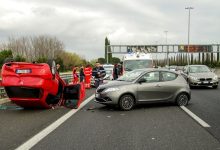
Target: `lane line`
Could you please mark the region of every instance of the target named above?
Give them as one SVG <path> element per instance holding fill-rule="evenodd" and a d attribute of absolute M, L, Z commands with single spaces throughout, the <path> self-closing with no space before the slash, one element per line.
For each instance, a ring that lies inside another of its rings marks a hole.
<path fill-rule="evenodd" d="M 196 121 L 202 126 L 205 127 L 211 127 L 211 126 L 201 119 L 188 109 L 184 106 L 180 106 L 181 109 L 183 110 Z"/>
<path fill-rule="evenodd" d="M 82 102 L 79 108 L 77 109 L 72 109 L 67 113 L 58 119 L 53 123 L 41 131 L 37 134 L 21 145 L 17 148 L 15 149 L 18 150 L 26 150 L 30 149 L 40 141 L 53 131 L 66 121 L 66 120 L 72 116 L 83 107 L 95 97 L 94 93 L 93 95 L 88 98 Z"/>

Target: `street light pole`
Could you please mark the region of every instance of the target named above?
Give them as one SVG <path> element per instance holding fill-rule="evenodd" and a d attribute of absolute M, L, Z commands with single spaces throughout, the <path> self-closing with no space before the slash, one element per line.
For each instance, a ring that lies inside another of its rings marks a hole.
<path fill-rule="evenodd" d="M 157 55 L 159 53 L 156 53 L 156 61 L 155 65 L 157 68 L 158 64 Z M 158 45 L 158 41 L 155 41 L 156 47 L 157 49 Z M 156 49 L 156 51 L 157 51 L 157 50 Z"/>
<path fill-rule="evenodd" d="M 189 10 L 188 11 L 188 46 L 187 51 L 188 49 L 188 54 L 187 57 L 188 55 L 187 60 L 187 65 L 189 65 L 189 51 L 190 37 L 190 13 L 192 8 L 193 10 L 193 7 L 186 7 L 185 9 Z"/>
<path fill-rule="evenodd" d="M 106 45 L 107 57 L 106 56 L 107 61 L 107 65 L 109 60 L 108 59 L 109 56 L 108 49 L 109 48 L 108 45 Z"/>
<path fill-rule="evenodd" d="M 167 66 L 169 66 L 169 62 L 168 51 L 167 39 L 167 35 L 168 31 L 164 31 L 166 35 L 166 41 L 167 53 L 166 52 L 167 56 L 166 55 L 167 58 Z"/>

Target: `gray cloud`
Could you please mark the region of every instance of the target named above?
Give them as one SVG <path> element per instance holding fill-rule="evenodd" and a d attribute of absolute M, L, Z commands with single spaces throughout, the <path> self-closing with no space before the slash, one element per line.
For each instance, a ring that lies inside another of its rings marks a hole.
<path fill-rule="evenodd" d="M 44 34 L 54 36 L 63 41 L 68 51 L 74 52 L 88 59 L 104 57 L 104 40 L 106 36 L 108 36 L 112 44 L 156 44 L 154 43 L 165 44 L 165 36 L 164 31 L 168 30 L 168 43 L 176 44 L 177 43 L 187 43 L 187 29 L 188 13 L 185 7 L 190 5 L 194 7 L 191 14 L 191 43 L 199 44 L 214 43 L 219 42 L 219 31 L 220 22 L 218 18 L 220 17 L 219 4 L 220 2 L 216 0 L 206 0 L 200 1 L 196 0 L 192 1 L 186 0 L 153 0 L 139 0 L 135 1 L 131 0 L 73 0 L 46 0 L 48 1 L 40 0 L 22 0 L 20 1 L 10 0 L 0 5 L 0 40 L 4 40 L 13 35 L 19 36 L 28 35 L 37 35 Z"/>

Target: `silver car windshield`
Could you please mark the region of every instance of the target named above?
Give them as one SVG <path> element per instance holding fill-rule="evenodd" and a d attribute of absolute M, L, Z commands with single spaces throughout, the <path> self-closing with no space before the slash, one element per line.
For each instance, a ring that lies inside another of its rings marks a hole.
<path fill-rule="evenodd" d="M 190 66 L 189 71 L 191 73 L 198 73 L 211 72 L 209 68 L 206 66 Z"/>
<path fill-rule="evenodd" d="M 123 81 L 132 82 L 133 81 L 138 77 L 145 71 L 141 70 L 133 70 L 133 71 L 125 73 L 125 74 L 117 79 L 119 81 Z"/>

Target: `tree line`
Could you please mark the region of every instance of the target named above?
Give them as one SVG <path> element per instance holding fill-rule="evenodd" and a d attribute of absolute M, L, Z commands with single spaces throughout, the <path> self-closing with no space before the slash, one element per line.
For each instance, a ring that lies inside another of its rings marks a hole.
<path fill-rule="evenodd" d="M 4 42 L 0 43 L 0 65 L 2 66 L 3 63 L 5 58 L 12 58 L 16 61 L 20 62 L 22 61 L 31 62 L 35 61 L 39 63 L 46 63 L 49 59 L 53 59 L 58 63 L 59 63 L 61 67 L 61 71 L 64 71 L 71 70 L 73 66 L 76 66 L 88 64 L 89 62 L 86 61 L 86 59 L 80 56 L 75 53 L 65 51 L 63 42 L 54 37 L 43 35 L 39 35 L 41 36 L 28 36 L 17 38 L 14 37 L 10 37 L 7 42 L 3 43 Z"/>
<path fill-rule="evenodd" d="M 184 66 L 188 64 L 188 58 L 189 60 L 189 64 L 203 64 L 208 66 L 212 68 L 215 67 L 220 67 L 219 54 L 217 53 L 204 53 L 200 52 L 202 53 L 197 53 L 198 56 L 195 56 L 197 55 L 193 53 L 189 53 L 189 55 L 186 53 L 179 53 L 174 56 L 169 57 L 169 65 L 173 65 Z M 158 66 L 163 66 L 167 65 L 167 59 L 160 59 L 156 60 L 156 59 L 154 60 Z"/>

